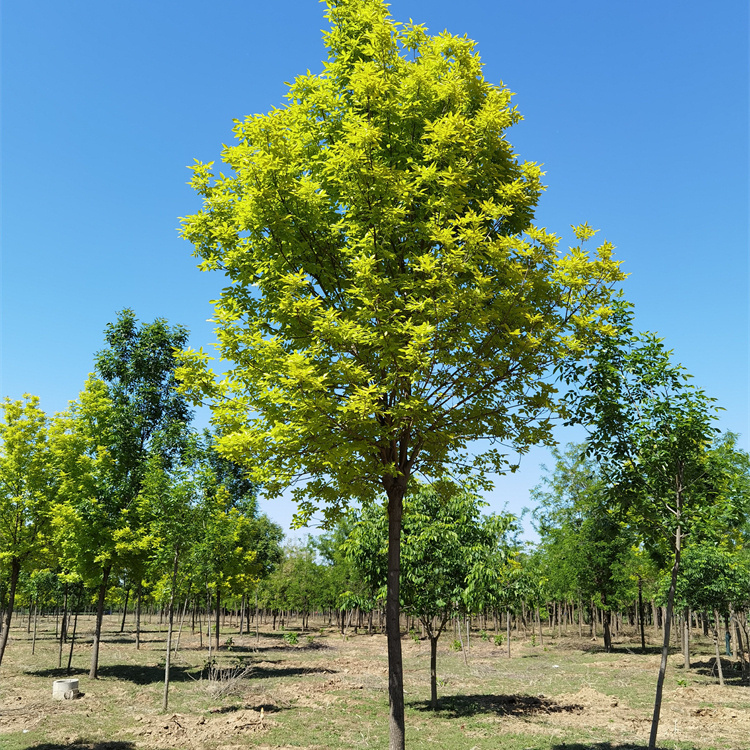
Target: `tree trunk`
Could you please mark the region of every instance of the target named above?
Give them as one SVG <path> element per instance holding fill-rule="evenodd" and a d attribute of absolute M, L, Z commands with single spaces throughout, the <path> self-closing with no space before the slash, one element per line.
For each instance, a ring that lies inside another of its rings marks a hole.
<path fill-rule="evenodd" d="M 667 612 L 664 621 L 664 633 L 661 660 L 657 683 L 653 716 L 649 742 L 649 750 L 655 750 L 659 723 L 664 681 L 667 665 L 670 637 L 670 630 L 674 601 L 677 578 L 679 570 L 681 551 L 681 526 L 678 525 L 675 536 L 675 556 L 671 576 L 670 588 L 668 595 Z"/>
<path fill-rule="evenodd" d="M 130 589 L 130 585 L 128 585 L 126 589 L 125 601 L 124 602 L 123 614 L 120 629 L 120 633 L 124 632 L 125 623 L 127 614 L 127 610 L 129 601 Z"/>
<path fill-rule="evenodd" d="M 172 583 L 170 595 L 168 614 L 168 623 L 166 649 L 165 670 L 162 710 L 166 711 L 168 707 L 168 695 L 170 675 L 171 657 L 171 647 L 174 613 L 174 604 L 176 583 L 178 567 L 179 552 L 178 550 L 174 553 Z"/>
<path fill-rule="evenodd" d="M 95 627 L 95 632 L 92 647 L 92 652 L 91 665 L 89 675 L 89 679 L 97 679 L 99 651 L 101 636 L 101 631 L 108 578 L 111 570 L 111 566 L 103 569 L 102 580 L 99 589 Z"/>
<path fill-rule="evenodd" d="M 511 657 L 511 639 L 510 641 L 511 633 L 510 610 L 506 610 L 506 627 L 507 649 L 507 655 L 510 660 Z"/>
<path fill-rule="evenodd" d="M 2 662 L 9 637 L 10 628 L 14 606 L 16 590 L 21 568 L 19 558 L 13 558 L 11 562 L 11 569 L 10 584 L 7 609 L 5 613 L 5 620 L 1 638 L 0 639 L 0 665 Z"/>
<path fill-rule="evenodd" d="M 216 595 L 216 603 L 215 626 L 215 631 L 214 635 L 215 639 L 215 650 L 218 655 L 220 647 L 220 588 L 218 580 L 215 588 L 217 588 Z"/>
<path fill-rule="evenodd" d="M 389 675 L 389 750 L 405 750 L 405 714 L 403 684 L 403 672 L 400 625 L 400 568 L 401 534 L 403 507 L 403 498 L 406 487 L 406 477 L 400 477 L 387 482 L 389 535 L 386 610 L 388 663 Z"/>
<path fill-rule="evenodd" d="M 642 580 L 639 576 L 638 581 L 638 608 L 640 629 L 641 641 L 641 649 L 644 654 L 645 652 L 646 648 L 645 637 L 644 609 L 642 591 Z"/>
<path fill-rule="evenodd" d="M 718 628 L 719 616 L 717 611 L 714 611 L 714 617 L 713 638 L 714 642 L 716 663 L 720 686 L 724 686 L 724 679 L 720 653 Z"/>
<path fill-rule="evenodd" d="M 32 646 L 32 655 L 36 654 L 35 653 L 35 647 L 37 631 L 38 607 L 38 594 L 35 598 L 34 613 L 33 629 Z"/>
<path fill-rule="evenodd" d="M 432 710 L 437 710 L 438 706 L 437 685 L 437 672 L 436 668 L 437 658 L 437 647 L 438 639 L 440 634 L 434 635 L 430 630 L 428 633 L 430 641 L 430 675 L 431 693 L 430 706 Z"/>
<path fill-rule="evenodd" d="M 603 636 L 605 652 L 610 653 L 612 649 L 611 619 L 611 613 L 608 609 L 602 611 L 603 627 Z"/>
<path fill-rule="evenodd" d="M 684 669 L 690 669 L 691 666 L 690 661 L 690 611 L 688 607 L 685 607 L 683 614 L 683 645 Z"/>
<path fill-rule="evenodd" d="M 136 650 L 140 649 L 141 621 L 141 612 L 142 590 L 142 584 L 139 579 L 137 586 L 136 607 Z"/>
<path fill-rule="evenodd" d="M 64 599 L 62 620 L 61 620 L 59 637 L 58 660 L 57 668 L 61 670 L 62 660 L 62 654 L 63 644 L 67 635 L 68 603 L 68 585 L 66 581 L 64 589 Z"/>
<path fill-rule="evenodd" d="M 183 607 L 177 634 L 174 651 L 174 655 L 176 656 L 179 648 L 181 635 L 188 605 L 190 599 L 190 595 L 188 594 Z"/>

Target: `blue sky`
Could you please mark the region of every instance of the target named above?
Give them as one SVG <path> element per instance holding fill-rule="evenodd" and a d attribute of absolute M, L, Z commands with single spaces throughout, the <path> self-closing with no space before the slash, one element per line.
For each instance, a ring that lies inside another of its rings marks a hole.
<path fill-rule="evenodd" d="M 5 0 L 2 7 L 2 267 L 0 395 L 18 399 L 24 391 L 39 395 L 47 412 L 60 411 L 80 390 L 102 340 L 102 331 L 122 307 L 132 307 L 142 321 L 162 317 L 191 329 L 191 345 L 209 347 L 213 339 L 209 316 L 222 279 L 196 271 L 190 246 L 177 235 L 178 217 L 195 212 L 201 203 L 186 184 L 192 159 L 217 160 L 222 144 L 232 141 L 232 120 L 282 105 L 287 82 L 303 72 L 321 70 L 324 6 L 313 0 L 277 0 L 273 3 L 128 0 Z M 508 85 L 525 120 L 510 130 L 508 138 L 523 159 L 543 163 L 549 188 L 539 204 L 537 223 L 568 238 L 569 225 L 587 221 L 615 244 L 628 274 L 625 295 L 635 303 L 638 328 L 659 331 L 676 358 L 724 408 L 720 426 L 742 433 L 742 445 L 748 449 L 750 368 L 748 364 L 748 4 L 743 0 L 715 3 L 669 0 L 609 3 L 579 0 L 508 0 L 502 3 L 473 0 L 397 0 L 390 5 L 394 18 L 424 23 L 433 34 L 446 29 L 476 40 L 488 80 Z M 521 474 L 499 481 L 490 503 L 517 511 L 528 502 L 528 488 L 537 483 L 544 450 L 525 457 Z M 286 527 L 292 505 L 283 501 L 263 508 Z"/>

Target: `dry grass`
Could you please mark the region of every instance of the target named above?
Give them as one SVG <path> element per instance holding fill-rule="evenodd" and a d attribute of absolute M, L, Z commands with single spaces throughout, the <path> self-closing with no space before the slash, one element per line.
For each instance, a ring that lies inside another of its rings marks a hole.
<path fill-rule="evenodd" d="M 73 701 L 52 701 L 51 681 L 66 675 L 58 669 L 53 620 L 47 621 L 37 636 L 36 653 L 31 656 L 31 639 L 20 622 L 14 630 L 0 674 L 0 746 L 5 750 L 152 750 L 159 748 L 221 750 L 288 748 L 315 750 L 387 747 L 387 666 L 384 636 L 350 635 L 345 639 L 330 629 L 310 644 L 301 636 L 297 646 L 288 646 L 279 631 L 262 630 L 260 640 L 227 629 L 221 640 L 232 635 L 232 650 L 222 649 L 215 663 L 207 666 L 208 653 L 190 631 L 182 633 L 180 650 L 174 663 L 169 712 L 161 713 L 164 636 L 156 623 L 147 623 L 141 650 L 136 651 L 132 633 L 119 634 L 119 617 L 107 619 L 100 657 L 100 680 L 87 679 L 92 620 L 79 620 L 80 643 L 75 647 L 72 676 L 79 678 L 83 698 Z M 597 643 L 573 637 L 546 638 L 544 647 L 523 639 L 513 640 L 511 660 L 503 648 L 474 637 L 467 665 L 462 654 L 449 650 L 450 638 L 446 633 L 439 648 L 440 711 L 429 711 L 429 648 L 426 642 L 403 641 L 407 711 L 407 735 L 409 750 L 427 748 L 454 750 L 591 750 L 637 750 L 646 746 L 659 655 L 655 643 L 643 654 L 626 638 L 617 643 L 615 653 L 605 654 Z M 662 748 L 746 750 L 750 743 L 750 695 L 726 663 L 731 685 L 719 689 L 711 673 L 710 644 L 698 641 L 694 669 L 685 673 L 679 653 L 670 657 L 660 735 Z M 218 679 L 208 680 L 210 666 Z"/>

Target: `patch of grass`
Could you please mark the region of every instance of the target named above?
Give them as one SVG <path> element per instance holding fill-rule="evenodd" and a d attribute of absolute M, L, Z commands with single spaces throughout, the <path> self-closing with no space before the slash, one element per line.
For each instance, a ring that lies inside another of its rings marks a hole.
<path fill-rule="evenodd" d="M 287 639 L 296 631 L 261 631 L 260 639 L 223 628 L 222 642 L 232 642 L 232 651 L 211 652 L 215 680 L 208 680 L 206 641 L 186 628 L 172 670 L 169 712 L 161 713 L 165 631 L 147 622 L 141 649 L 136 651 L 132 633 L 119 634 L 119 617 L 106 617 L 98 681 L 87 680 L 92 619 L 80 617 L 72 671 L 84 695 L 79 701 L 52 701 L 51 682 L 66 675 L 58 669 L 53 619 L 44 619 L 38 631 L 35 655 L 23 624 L 13 629 L 0 676 L 0 746 L 5 750 L 145 750 L 156 747 L 196 747 L 219 750 L 231 734 L 233 747 L 286 746 L 332 750 L 387 747 L 388 726 L 387 660 L 384 636 L 360 634 L 343 641 L 335 630 L 306 638 L 311 648 L 289 649 Z M 512 638 L 510 659 L 489 640 L 472 636 L 467 662 L 448 639 L 438 645 L 439 710 L 429 710 L 429 651 L 406 635 L 403 640 L 408 750 L 492 750 L 645 750 L 659 656 L 655 648 L 642 655 L 636 641 L 618 640 L 615 653 L 604 653 L 599 644 L 569 636 L 545 641 L 548 652 L 521 638 Z M 728 750 L 746 746 L 750 720 L 746 688 L 731 686 L 721 690 L 710 673 L 712 644 L 695 639 L 695 669 L 684 673 L 680 653 L 671 654 L 659 746 L 671 750 Z"/>

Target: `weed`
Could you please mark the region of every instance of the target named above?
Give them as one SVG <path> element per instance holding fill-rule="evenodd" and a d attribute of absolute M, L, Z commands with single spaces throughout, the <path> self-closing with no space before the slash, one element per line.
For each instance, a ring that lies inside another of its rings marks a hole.
<path fill-rule="evenodd" d="M 531 643 L 532 647 L 536 647 L 537 643 L 536 642 L 536 635 L 532 633 L 531 639 Z"/>
<path fill-rule="evenodd" d="M 489 635 L 486 631 L 486 630 L 481 629 L 479 633 L 481 640 L 486 642 L 489 641 L 490 636 Z"/>
<path fill-rule="evenodd" d="M 460 641 L 460 640 L 455 639 L 452 643 L 450 647 L 451 650 L 454 651 L 458 652 L 462 651 L 462 645 Z"/>
<path fill-rule="evenodd" d="M 504 642 L 504 636 L 500 634 L 496 634 L 494 637 L 494 642 L 495 646 L 502 646 Z"/>
<path fill-rule="evenodd" d="M 409 635 L 414 642 L 417 643 L 420 641 L 420 636 L 418 632 L 413 628 L 412 627 L 409 631 Z"/>
<path fill-rule="evenodd" d="M 315 644 L 315 637 L 312 635 L 308 635 L 306 638 L 306 643 L 308 647 L 313 647 Z"/>
<path fill-rule="evenodd" d="M 288 631 L 283 633 L 283 640 L 289 645 L 293 646 L 298 644 L 298 636 L 296 632 Z"/>

